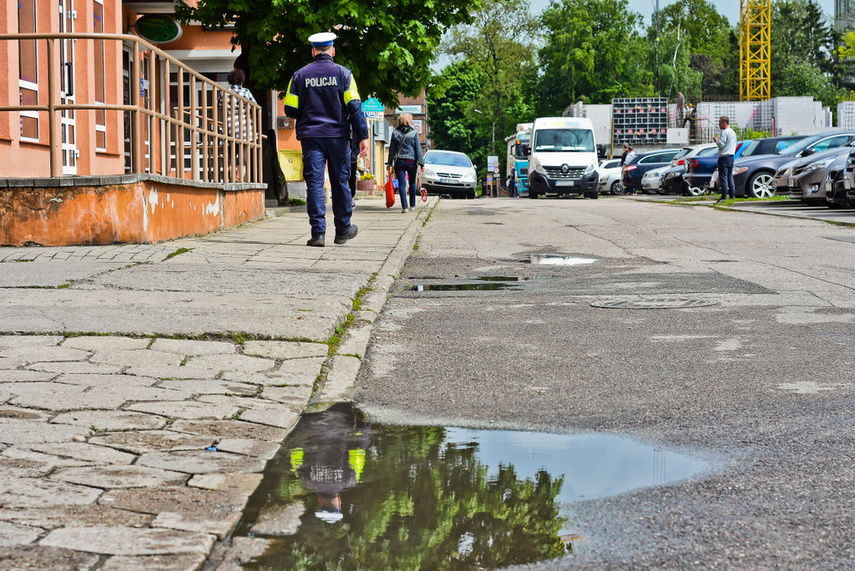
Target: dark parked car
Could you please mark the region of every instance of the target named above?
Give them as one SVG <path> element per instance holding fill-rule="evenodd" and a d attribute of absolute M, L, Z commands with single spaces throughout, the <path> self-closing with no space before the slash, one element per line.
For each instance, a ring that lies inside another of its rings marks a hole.
<path fill-rule="evenodd" d="M 683 164 L 670 168 L 663 173 L 660 183 L 659 192 L 661 194 L 676 195 L 686 193 L 685 183 L 683 179 L 683 175 L 685 172 L 685 167 Z"/>
<path fill-rule="evenodd" d="M 641 183 L 642 176 L 651 169 L 668 166 L 671 160 L 681 149 L 669 149 L 636 154 L 627 160 L 623 168 L 622 179 L 623 188 L 627 192 L 638 192 L 642 190 Z"/>
<path fill-rule="evenodd" d="M 855 132 L 849 131 L 835 131 L 806 137 L 789 145 L 775 154 L 742 156 L 734 162 L 734 176 L 736 196 L 748 196 L 762 198 L 767 198 L 775 195 L 775 189 L 773 185 L 773 178 L 779 167 L 792 160 L 834 148 L 840 147 L 855 139 Z"/>
<path fill-rule="evenodd" d="M 718 147 L 713 147 L 701 151 L 692 158 L 688 158 L 685 162 L 685 172 L 682 177 L 685 183 L 684 194 L 696 196 L 701 195 L 709 189 L 712 175 L 717 169 L 718 157 Z"/>
<path fill-rule="evenodd" d="M 771 154 L 777 153 L 796 142 L 807 137 L 804 135 L 795 135 L 791 136 L 771 137 L 745 141 L 743 147 L 737 151 L 736 158 L 743 157 Z"/>

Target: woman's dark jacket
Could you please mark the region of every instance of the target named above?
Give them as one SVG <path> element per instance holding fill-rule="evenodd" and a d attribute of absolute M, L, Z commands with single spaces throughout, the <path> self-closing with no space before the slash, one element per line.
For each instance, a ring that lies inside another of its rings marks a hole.
<path fill-rule="evenodd" d="M 403 125 L 398 127 L 393 131 L 391 139 L 387 166 L 394 166 L 393 163 L 397 156 L 398 160 L 404 159 L 415 160 L 420 166 L 424 166 L 423 156 L 418 134 L 410 125 Z"/>

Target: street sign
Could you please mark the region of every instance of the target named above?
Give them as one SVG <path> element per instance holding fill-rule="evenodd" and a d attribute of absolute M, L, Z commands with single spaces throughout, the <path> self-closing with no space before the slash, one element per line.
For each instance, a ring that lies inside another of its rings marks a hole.
<path fill-rule="evenodd" d="M 492 172 L 498 174 L 499 170 L 499 156 L 488 156 L 487 160 L 488 172 Z"/>
<path fill-rule="evenodd" d="M 384 119 L 384 113 L 381 111 L 377 112 L 365 112 L 366 119 L 371 120 L 379 121 Z"/>
<path fill-rule="evenodd" d="M 384 113 L 384 106 L 378 99 L 373 97 L 369 97 L 364 101 L 362 103 L 362 108 L 363 112 L 377 112 Z"/>

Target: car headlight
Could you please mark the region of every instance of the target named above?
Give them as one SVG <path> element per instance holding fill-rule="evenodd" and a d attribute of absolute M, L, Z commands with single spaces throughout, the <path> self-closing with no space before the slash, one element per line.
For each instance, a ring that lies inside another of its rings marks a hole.
<path fill-rule="evenodd" d="M 748 170 L 748 167 L 743 166 L 741 167 L 734 168 L 733 173 L 734 176 L 741 174 Z"/>
<path fill-rule="evenodd" d="M 537 173 L 545 174 L 545 172 L 541 163 L 538 158 L 533 158 L 530 163 L 534 171 L 539 172 Z"/>
<path fill-rule="evenodd" d="M 474 173 L 472 172 L 468 172 L 462 176 L 462 181 L 465 182 L 475 182 L 476 177 Z"/>
<path fill-rule="evenodd" d="M 424 169 L 423 174 L 427 177 L 432 178 L 436 178 L 437 176 L 432 168 L 426 168 Z"/>
<path fill-rule="evenodd" d="M 806 170 L 814 170 L 828 167 L 836 158 L 828 158 L 826 159 L 809 164 Z"/>
<path fill-rule="evenodd" d="M 595 169 L 595 168 L 593 164 L 589 164 L 582 173 L 585 175 L 592 173 Z"/>
<path fill-rule="evenodd" d="M 793 167 L 788 167 L 790 168 L 787 168 L 782 171 L 778 171 L 778 173 L 776 173 L 776 177 L 785 176 L 789 177 L 790 176 L 791 176 L 793 172 Z"/>

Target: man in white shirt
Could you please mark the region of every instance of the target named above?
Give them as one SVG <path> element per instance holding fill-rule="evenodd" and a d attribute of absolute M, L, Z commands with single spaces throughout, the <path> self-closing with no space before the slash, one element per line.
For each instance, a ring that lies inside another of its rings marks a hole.
<path fill-rule="evenodd" d="M 736 135 L 729 125 L 729 118 L 726 116 L 721 116 L 719 120 L 719 125 L 721 132 L 719 136 L 715 136 L 714 139 L 718 148 L 718 169 L 719 179 L 722 189 L 722 196 L 717 202 L 728 198 L 735 199 L 735 184 L 733 176 L 733 170 L 734 156 L 736 149 Z"/>

